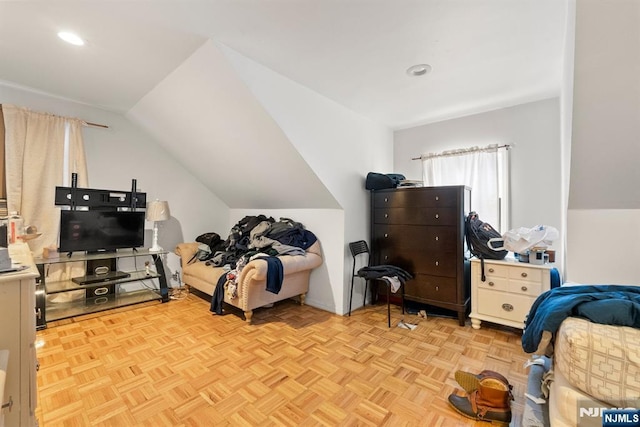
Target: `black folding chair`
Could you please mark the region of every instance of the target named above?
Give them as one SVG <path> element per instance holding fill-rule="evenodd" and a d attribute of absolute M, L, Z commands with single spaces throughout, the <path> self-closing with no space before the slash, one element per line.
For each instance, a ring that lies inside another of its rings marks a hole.
<path fill-rule="evenodd" d="M 366 306 L 366 298 L 369 279 L 384 282 L 387 287 L 387 303 L 388 327 L 391 327 L 390 316 L 390 305 L 391 283 L 387 280 L 381 277 L 380 278 L 366 277 L 366 274 L 362 274 L 364 267 L 358 270 L 356 274 L 356 266 L 358 258 L 366 255 L 366 263 L 361 264 L 364 266 L 369 267 L 371 261 L 370 252 L 366 241 L 362 240 L 349 243 L 349 246 L 353 259 L 349 307 L 349 316 L 351 315 L 353 291 L 355 277 L 360 277 L 364 279 L 365 283 L 363 306 Z M 401 286 L 402 309 L 402 313 L 404 316 L 404 283 Z"/>

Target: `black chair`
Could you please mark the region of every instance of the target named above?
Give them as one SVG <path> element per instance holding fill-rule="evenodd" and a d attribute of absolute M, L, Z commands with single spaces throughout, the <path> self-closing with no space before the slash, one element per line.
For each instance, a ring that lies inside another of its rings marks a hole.
<path fill-rule="evenodd" d="M 355 277 L 360 277 L 364 279 L 365 283 L 363 306 L 366 306 L 366 299 L 368 284 L 369 280 L 374 280 L 385 283 L 387 287 L 387 303 L 388 327 L 391 327 L 390 316 L 390 305 L 391 283 L 387 280 L 383 278 L 377 278 L 371 277 L 366 274 L 366 267 L 369 267 L 371 261 L 370 252 L 366 241 L 362 240 L 349 243 L 349 248 L 353 258 L 353 262 L 350 293 L 349 308 L 349 316 L 351 315 L 354 281 Z M 366 263 L 363 263 L 364 267 L 360 268 L 356 274 L 356 270 L 355 270 L 358 258 L 357 257 L 366 255 Z M 401 287 L 402 309 L 402 313 L 404 316 L 404 283 Z"/>

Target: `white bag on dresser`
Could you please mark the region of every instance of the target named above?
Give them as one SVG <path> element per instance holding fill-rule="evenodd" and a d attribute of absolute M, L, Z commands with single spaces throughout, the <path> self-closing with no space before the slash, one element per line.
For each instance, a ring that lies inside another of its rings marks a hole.
<path fill-rule="evenodd" d="M 547 248 L 559 237 L 559 233 L 557 229 L 551 226 L 541 225 L 537 225 L 531 228 L 521 227 L 507 231 L 501 238 L 490 239 L 488 244 L 491 249 L 498 250 L 502 249 L 518 253 L 527 253 L 527 251 L 535 247 L 540 248 Z M 499 242 L 504 242 L 502 247 L 497 248 L 492 246 L 494 241 Z"/>

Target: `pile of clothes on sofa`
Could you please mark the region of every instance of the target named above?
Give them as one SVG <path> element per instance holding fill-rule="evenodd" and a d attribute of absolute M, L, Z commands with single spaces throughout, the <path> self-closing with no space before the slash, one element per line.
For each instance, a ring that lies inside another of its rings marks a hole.
<path fill-rule="evenodd" d="M 234 299 L 237 288 L 237 280 L 243 267 L 253 259 L 260 257 L 268 263 L 267 284 L 267 290 L 277 294 L 280 290 L 283 279 L 283 267 L 278 255 L 305 255 L 307 249 L 317 241 L 317 237 L 302 224 L 287 218 L 281 218 L 278 222 L 274 218 L 263 215 L 256 216 L 246 216 L 232 227 L 227 238 L 224 242 L 217 233 L 211 232 L 200 235 L 196 240 L 200 245 L 198 251 L 189 262 L 204 261 L 206 265 L 225 268 L 228 272 L 221 276 L 217 284 L 212 300 L 211 311 L 221 315 L 225 291 Z"/>

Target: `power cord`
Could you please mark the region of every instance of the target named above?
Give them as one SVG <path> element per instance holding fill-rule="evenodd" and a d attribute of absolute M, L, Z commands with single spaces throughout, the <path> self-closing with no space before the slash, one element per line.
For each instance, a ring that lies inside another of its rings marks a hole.
<path fill-rule="evenodd" d="M 187 298 L 189 294 L 189 288 L 185 287 L 181 287 L 179 288 L 171 288 L 170 293 L 170 297 L 168 297 L 172 300 L 181 300 Z"/>

